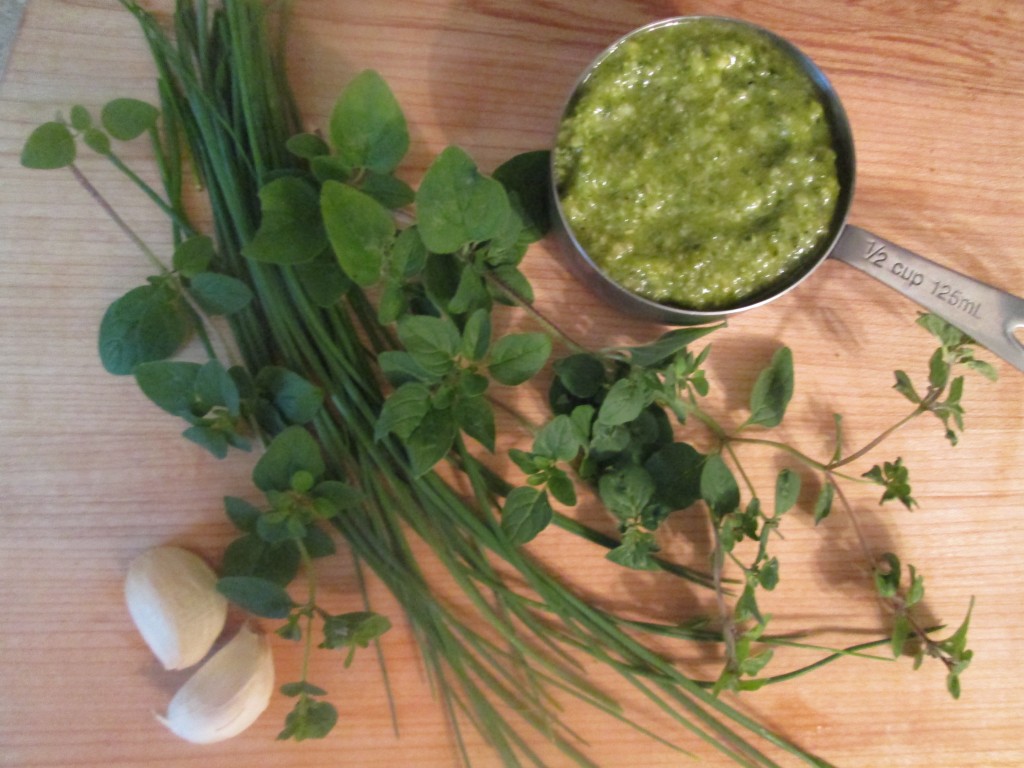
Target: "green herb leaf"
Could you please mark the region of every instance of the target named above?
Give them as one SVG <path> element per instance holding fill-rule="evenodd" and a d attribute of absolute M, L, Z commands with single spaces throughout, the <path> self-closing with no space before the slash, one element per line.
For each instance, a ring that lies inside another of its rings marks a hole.
<path fill-rule="evenodd" d="M 396 210 L 407 206 L 413 203 L 415 199 L 415 191 L 403 181 L 390 174 L 383 174 L 370 171 L 364 171 L 357 187 L 364 193 L 388 209 Z"/>
<path fill-rule="evenodd" d="M 324 640 L 320 645 L 321 648 L 334 649 L 346 647 L 355 648 L 365 648 L 372 642 L 388 631 L 391 627 L 391 622 L 384 616 L 373 612 L 363 611 L 325 617 L 323 628 Z"/>
<path fill-rule="evenodd" d="M 533 443 L 533 452 L 559 461 L 570 462 L 574 460 L 582 447 L 579 436 L 573 423 L 569 416 L 564 414 L 557 416 L 545 424 L 538 432 Z"/>
<path fill-rule="evenodd" d="M 566 472 L 558 468 L 548 469 L 546 486 L 548 491 L 555 500 L 569 507 L 574 506 L 577 502 L 577 497 L 575 485 L 572 480 Z"/>
<path fill-rule="evenodd" d="M 451 371 L 455 365 L 454 359 L 459 353 L 461 338 L 457 327 L 449 318 L 424 315 L 408 315 L 398 320 L 397 333 L 402 344 L 418 365 L 433 376 L 440 377 Z"/>
<path fill-rule="evenodd" d="M 279 619 L 287 617 L 295 604 L 281 585 L 267 579 L 251 576 L 230 576 L 219 579 L 217 583 L 217 590 L 231 601 L 253 614 L 261 617 Z"/>
<path fill-rule="evenodd" d="M 295 372 L 279 366 L 267 366 L 260 371 L 255 381 L 257 389 L 272 401 L 275 407 L 289 424 L 301 425 L 311 421 L 321 409 L 323 402 L 323 391 Z"/>
<path fill-rule="evenodd" d="M 407 382 L 396 389 L 385 401 L 374 428 L 375 439 L 380 440 L 391 432 L 403 440 L 407 440 L 422 421 L 430 408 L 429 401 L 430 391 L 423 383 Z"/>
<path fill-rule="evenodd" d="M 660 570 L 660 566 L 652 555 L 658 551 L 654 535 L 650 532 L 634 526 L 627 528 L 623 535 L 620 545 L 609 551 L 606 555 L 607 559 L 620 565 L 635 570 L 645 570 L 649 571 Z"/>
<path fill-rule="evenodd" d="M 427 248 L 434 253 L 452 253 L 470 244 L 489 240 L 499 234 L 509 214 L 509 202 L 501 182 L 481 175 L 472 159 L 462 150 L 456 147 L 447 147 L 433 162 L 424 176 L 416 195 L 416 203 L 420 233 Z"/>
<path fill-rule="evenodd" d="M 325 515 L 321 513 L 320 517 L 330 517 L 343 511 L 355 508 L 366 501 L 365 494 L 344 482 L 328 480 L 321 482 L 315 486 L 312 493 L 317 500 L 327 500 L 333 509 L 333 513 Z"/>
<path fill-rule="evenodd" d="M 905 614 L 900 614 L 895 617 L 890 642 L 890 648 L 894 657 L 898 657 L 902 655 L 906 643 L 912 632 L 912 626 L 908 618 Z"/>
<path fill-rule="evenodd" d="M 658 502 L 673 510 L 680 510 L 689 507 L 701 498 L 701 481 L 706 457 L 690 445 L 682 442 L 674 442 L 659 449 L 649 457 L 643 465 L 655 481 L 655 496 Z"/>
<path fill-rule="evenodd" d="M 409 139 L 407 124 L 400 106 L 390 88 L 381 76 L 373 70 L 365 70 L 359 74 L 346 86 L 331 113 L 329 130 L 331 141 L 341 160 L 351 168 L 363 168 L 384 174 L 394 171 L 408 151 Z"/>
<path fill-rule="evenodd" d="M 246 532 L 252 532 L 255 528 L 256 522 L 262 513 L 259 509 L 247 501 L 241 498 L 228 496 L 224 498 L 225 510 L 228 517 L 235 526 L 240 530 Z"/>
<path fill-rule="evenodd" d="M 831 482 L 826 482 L 822 487 L 815 502 L 813 513 L 815 525 L 827 518 L 831 511 L 835 492 L 835 487 Z"/>
<path fill-rule="evenodd" d="M 90 127 L 85 130 L 82 135 L 82 139 L 85 144 L 96 153 L 105 156 L 111 154 L 111 145 L 109 136 L 101 130 Z"/>
<path fill-rule="evenodd" d="M 130 98 L 119 98 L 107 103 L 101 110 L 101 122 L 103 126 L 111 136 L 119 140 L 126 141 L 134 139 L 155 127 L 160 114 L 157 108 L 141 100 Z"/>
<path fill-rule="evenodd" d="M 886 598 L 893 598 L 898 594 L 901 578 L 901 564 L 899 558 L 890 551 L 881 556 L 873 574 L 876 588 L 880 596 Z"/>
<path fill-rule="evenodd" d="M 120 375 L 130 374 L 138 363 L 160 360 L 171 356 L 182 346 L 193 328 L 191 318 L 177 295 L 162 286 L 149 284 L 133 289 L 110 305 L 101 322 L 99 334 L 99 352 L 102 364 L 109 373 Z"/>
<path fill-rule="evenodd" d="M 307 528 L 305 537 L 303 539 L 303 545 L 308 555 L 313 559 L 327 557 L 336 554 L 337 550 L 333 539 L 324 529 L 315 524 L 310 524 Z"/>
<path fill-rule="evenodd" d="M 485 357 L 490 346 L 492 329 L 490 312 L 484 309 L 479 309 L 471 314 L 468 318 L 463 329 L 460 350 L 462 355 L 472 361 L 480 361 Z"/>
<path fill-rule="evenodd" d="M 601 500 L 608 509 L 622 521 L 626 522 L 638 519 L 652 499 L 655 491 L 655 483 L 649 472 L 643 468 L 635 465 L 628 465 L 620 469 L 602 475 L 597 486 Z"/>
<path fill-rule="evenodd" d="M 546 493 L 535 488 L 526 486 L 514 488 L 507 496 L 503 509 L 501 527 L 512 545 L 517 546 L 527 543 L 537 536 L 553 519 L 553 511 Z"/>
<path fill-rule="evenodd" d="M 76 155 L 76 147 L 74 138 L 68 127 L 63 122 L 46 122 L 39 126 L 30 134 L 22 151 L 20 162 L 24 167 L 32 169 L 53 169 L 67 167 L 74 162 Z"/>
<path fill-rule="evenodd" d="M 253 469 L 253 483 L 263 491 L 291 491 L 292 478 L 298 471 L 307 471 L 315 478 L 321 477 L 326 470 L 319 445 L 304 428 L 292 425 L 275 437 Z"/>
<path fill-rule="evenodd" d="M 895 462 L 885 462 L 881 465 L 875 465 L 867 472 L 861 475 L 886 488 L 879 502 L 884 503 L 890 500 L 898 500 L 910 511 L 918 503 L 911 495 L 911 487 L 909 483 L 909 472 L 907 467 L 903 465 L 902 458 L 897 458 Z"/>
<path fill-rule="evenodd" d="M 204 412 L 218 406 L 224 407 L 230 415 L 237 418 L 240 413 L 240 395 L 234 379 L 223 366 L 220 362 L 214 359 L 202 365 L 195 380 L 195 390 L 196 396 Z"/>
<path fill-rule="evenodd" d="M 918 394 L 908 374 L 901 370 L 894 371 L 896 380 L 893 388 L 913 403 L 918 405 L 921 401 L 921 397 Z"/>
<path fill-rule="evenodd" d="M 751 414 L 746 424 L 755 424 L 767 427 L 773 427 L 781 423 L 787 406 L 792 396 L 794 388 L 794 378 L 792 352 L 788 347 L 783 347 L 775 352 L 768 367 L 759 374 L 752 392 L 750 402 Z"/>
<path fill-rule="evenodd" d="M 605 369 L 601 359 L 591 354 L 579 353 L 557 360 L 553 366 L 554 373 L 568 392 L 579 399 L 588 400 L 596 397 L 603 387 L 605 380 Z"/>
<path fill-rule="evenodd" d="M 798 501 L 801 485 L 801 478 L 799 474 L 787 468 L 780 471 L 777 477 L 775 491 L 775 515 L 779 516 L 790 510 Z"/>
<path fill-rule="evenodd" d="M 460 428 L 490 452 L 495 451 L 496 430 L 495 414 L 489 401 L 480 395 L 466 398 L 461 398 L 455 411 Z"/>
<path fill-rule="evenodd" d="M 343 270 L 354 282 L 362 286 L 369 286 L 379 282 L 384 258 L 394 242 L 396 229 L 391 213 L 372 197 L 347 185 L 334 181 L 328 181 L 323 184 L 320 203 L 324 222 L 330 243 Z"/>
<path fill-rule="evenodd" d="M 326 155 L 330 153 L 330 147 L 319 135 L 310 133 L 301 133 L 292 136 L 286 142 L 285 146 L 287 150 L 297 157 L 304 159 L 310 160 L 316 157 Z"/>
<path fill-rule="evenodd" d="M 311 260 L 295 265 L 293 269 L 309 298 L 319 307 L 330 307 L 339 302 L 352 286 L 352 282 L 342 269 L 333 253 L 326 249 Z"/>
<path fill-rule="evenodd" d="M 288 697 L 296 697 L 302 695 L 320 696 L 328 694 L 326 690 L 306 681 L 299 681 L 283 684 L 279 689 L 282 694 Z"/>
<path fill-rule="evenodd" d="M 541 333 L 521 333 L 506 335 L 495 342 L 492 348 L 488 365 L 488 371 L 499 383 L 512 386 L 520 384 L 530 379 L 543 368 L 551 352 L 552 342 L 548 335 Z"/>
<path fill-rule="evenodd" d="M 524 235 L 529 242 L 537 241 L 549 231 L 551 219 L 549 186 L 550 168 L 550 152 L 546 150 L 537 150 L 516 155 L 505 162 L 494 171 L 493 178 L 501 183 L 509 194 L 518 200 L 524 216 Z"/>
<path fill-rule="evenodd" d="M 490 296 L 483 278 L 475 269 L 471 268 L 462 269 L 456 291 L 449 302 L 447 309 L 452 315 L 462 315 L 480 308 L 486 308 L 490 306 Z"/>
<path fill-rule="evenodd" d="M 156 405 L 169 413 L 185 418 L 192 417 L 195 400 L 195 385 L 201 366 L 195 363 L 182 361 L 161 361 L 146 362 L 135 366 L 133 373 L 142 392 Z"/>
<path fill-rule="evenodd" d="M 636 376 L 630 376 L 618 380 L 610 388 L 598 412 L 598 421 L 609 426 L 624 424 L 635 420 L 652 401 L 653 393 L 646 379 Z"/>
<path fill-rule="evenodd" d="M 706 457 L 701 473 L 700 484 L 700 492 L 702 497 L 717 518 L 721 518 L 737 509 L 740 503 L 740 494 L 738 485 L 732 472 L 720 455 L 716 453 Z"/>
<path fill-rule="evenodd" d="M 223 431 L 207 425 L 200 424 L 189 427 L 181 435 L 188 440 L 202 447 L 219 459 L 225 458 L 231 445 L 228 435 Z"/>
<path fill-rule="evenodd" d="M 639 367 L 654 367 L 662 364 L 683 350 L 695 341 L 723 327 L 725 323 L 720 323 L 712 326 L 678 328 L 667 332 L 650 344 L 623 348 L 624 352 L 628 353 L 632 364 Z"/>
<path fill-rule="evenodd" d="M 405 442 L 409 454 L 411 470 L 415 476 L 419 477 L 431 469 L 448 454 L 452 447 L 458 430 L 455 419 L 450 409 L 442 409 L 430 408 Z"/>
<path fill-rule="evenodd" d="M 294 541 L 289 541 L 276 545 L 269 544 L 256 533 L 254 523 L 253 531 L 232 541 L 225 550 L 221 568 L 222 576 L 255 576 L 263 578 L 282 586 L 287 586 L 295 577 L 299 571 L 301 560 L 299 551 Z"/>
<path fill-rule="evenodd" d="M 230 315 L 240 311 L 250 304 L 253 299 L 253 293 L 245 283 L 234 277 L 216 272 L 200 272 L 192 277 L 189 283 L 189 292 L 201 309 L 209 315 Z"/>
<path fill-rule="evenodd" d="M 277 736 L 278 741 L 290 739 L 297 741 L 302 741 L 306 739 L 317 739 L 326 737 L 337 723 L 338 715 L 337 709 L 329 702 L 310 699 L 302 695 L 290 713 L 286 716 L 284 729 Z"/>
<path fill-rule="evenodd" d="M 81 105 L 73 105 L 70 111 L 70 121 L 73 128 L 78 131 L 84 131 L 93 126 L 93 119 L 88 109 Z"/>
<path fill-rule="evenodd" d="M 183 276 L 189 278 L 208 270 L 214 256 L 214 243 L 210 237 L 201 235 L 189 238 L 180 243 L 175 249 L 172 259 L 173 268 Z"/>
<path fill-rule="evenodd" d="M 284 176 L 269 182 L 260 189 L 261 221 L 256 233 L 242 249 L 243 255 L 257 261 L 280 264 L 294 265 L 313 260 L 326 249 L 328 243 L 321 216 L 319 191 L 309 182 L 295 176 Z"/>

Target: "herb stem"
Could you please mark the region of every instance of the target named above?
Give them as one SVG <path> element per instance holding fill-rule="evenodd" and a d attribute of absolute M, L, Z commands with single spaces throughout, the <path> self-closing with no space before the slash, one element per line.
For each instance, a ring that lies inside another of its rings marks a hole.
<path fill-rule="evenodd" d="M 89 180 L 76 164 L 71 163 L 68 167 L 77 181 L 124 234 L 132 241 L 147 258 L 162 274 L 167 274 L 171 271 L 164 265 L 153 251 L 116 211 L 109 202 Z"/>
<path fill-rule="evenodd" d="M 571 336 L 551 320 L 504 281 L 491 271 L 486 271 L 485 279 L 497 287 L 512 301 L 531 316 L 533 320 L 553 336 L 561 340 L 568 349 L 575 353 L 587 353 L 588 349 L 574 340 Z"/>
<path fill-rule="evenodd" d="M 170 218 L 175 225 L 188 234 L 195 234 L 190 223 L 181 216 L 178 211 L 166 201 L 149 185 L 114 153 L 110 152 L 105 155 L 111 163 L 133 183 L 152 201 L 159 207 L 162 212 Z"/>
<path fill-rule="evenodd" d="M 870 452 L 890 436 L 915 418 L 929 409 L 923 400 L 921 404 L 904 417 L 881 433 L 863 447 L 841 459 L 826 465 L 828 470 L 833 470 L 853 462 Z"/>

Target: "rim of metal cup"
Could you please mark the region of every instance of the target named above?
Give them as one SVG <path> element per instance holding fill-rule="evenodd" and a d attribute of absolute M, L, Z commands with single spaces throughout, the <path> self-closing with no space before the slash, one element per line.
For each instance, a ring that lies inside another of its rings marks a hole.
<path fill-rule="evenodd" d="M 549 185 L 555 214 L 553 218 L 554 232 L 563 250 L 569 257 L 568 264 L 575 276 L 603 300 L 628 314 L 668 324 L 696 324 L 717 320 L 764 305 L 784 295 L 801 283 L 827 258 L 844 227 L 853 197 L 855 178 L 855 154 L 851 128 L 844 108 L 832 84 L 814 61 L 789 40 L 761 26 L 738 18 L 710 15 L 673 16 L 641 26 L 620 37 L 594 58 L 577 78 L 560 112 L 554 145 L 557 146 L 557 131 L 570 113 L 590 77 L 606 58 L 627 41 L 661 28 L 700 21 L 710 21 L 744 27 L 763 36 L 793 59 L 808 76 L 824 109 L 833 137 L 840 191 L 828 236 L 822 240 L 816 253 L 790 276 L 732 306 L 711 310 L 696 310 L 658 302 L 633 292 L 615 281 L 600 268 L 577 239 L 563 209 L 559 192 L 553 151 L 549 172 Z"/>

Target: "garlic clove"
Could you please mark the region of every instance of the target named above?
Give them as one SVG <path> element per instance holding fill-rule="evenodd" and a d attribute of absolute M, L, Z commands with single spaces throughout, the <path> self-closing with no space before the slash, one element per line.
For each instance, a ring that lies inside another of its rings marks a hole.
<path fill-rule="evenodd" d="M 216 590 L 217 575 L 202 559 L 192 552 L 176 547 L 165 546 L 151 549 L 138 556 L 129 566 L 125 582 L 125 597 L 129 613 L 143 638 L 165 669 L 184 669 L 197 663 L 206 656 L 223 630 L 227 616 L 228 600 Z"/>
<path fill-rule="evenodd" d="M 235 637 L 202 665 L 172 698 L 165 716 L 157 718 L 178 737 L 194 743 L 207 744 L 231 738 L 249 727 L 267 708 L 274 690 L 274 670 L 270 645 L 266 637 L 243 626 Z"/>

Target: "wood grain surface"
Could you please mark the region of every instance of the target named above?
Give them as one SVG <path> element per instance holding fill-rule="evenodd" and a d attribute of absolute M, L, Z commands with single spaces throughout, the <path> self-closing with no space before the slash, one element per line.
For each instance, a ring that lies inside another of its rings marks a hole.
<path fill-rule="evenodd" d="M 279 696 L 251 730 L 224 744 L 200 748 L 176 740 L 154 720 L 183 678 L 161 670 L 130 624 L 122 599 L 122 577 L 129 559 L 153 544 L 182 543 L 216 562 L 232 533 L 220 507 L 223 495 L 246 495 L 253 456 L 240 454 L 219 463 L 178 436 L 179 425 L 145 400 L 131 381 L 104 374 L 96 355 L 96 330 L 106 305 L 146 276 L 146 263 L 66 172 L 28 172 L 17 161 L 31 128 L 78 103 L 95 110 L 115 95 L 154 99 L 153 67 L 133 21 L 114 0 L 31 0 L 0 87 L 0 765 L 15 767 L 299 766 L 456 766 L 459 754 L 400 614 L 382 646 L 397 702 L 400 733 L 393 733 L 379 665 L 369 652 L 345 670 L 334 656 L 316 656 L 314 679 L 330 691 L 342 718 L 329 739 L 298 744 L 274 741 L 289 703 Z M 566 91 L 589 59 L 622 33 L 652 20 L 679 14 L 719 14 L 749 19 L 792 39 L 825 69 L 848 109 L 858 152 L 858 187 L 850 221 L 955 269 L 1018 294 L 1024 293 L 1024 5 L 1013 0 L 734 0 L 683 1 L 295 0 L 290 73 L 311 129 L 323 125 L 339 89 L 362 68 L 377 68 L 389 81 L 408 116 L 414 142 L 401 176 L 414 183 L 440 149 L 458 143 L 487 170 L 515 152 L 548 146 Z M 920 508 L 878 507 L 876 488 L 848 488 L 858 525 L 873 552 L 893 550 L 925 575 L 930 619 L 956 624 L 975 598 L 970 640 L 975 656 L 959 702 L 945 694 L 941 665 L 847 659 L 798 680 L 729 700 L 801 746 L 840 766 L 1024 766 L 1024 690 L 1017 679 L 1024 646 L 1020 592 L 1024 567 L 1024 375 L 999 362 L 999 382 L 967 381 L 965 434 L 956 448 L 947 445 L 938 420 L 924 417 L 894 435 L 874 461 L 904 457 Z M 904 414 L 908 405 L 891 388 L 895 368 L 922 379 L 932 347 L 908 301 L 841 264 L 826 263 L 807 283 L 766 308 L 737 317 L 714 341 L 710 365 L 714 405 L 725 424 L 740 424 L 752 379 L 777 347 L 789 344 L 795 354 L 797 392 L 779 436 L 823 458 L 831 453 L 833 413 L 844 413 L 847 446 L 857 447 Z M 778 631 L 817 628 L 824 645 L 879 637 L 885 624 L 849 514 L 837 513 L 816 528 L 806 513 L 789 517 L 778 545 L 782 582 L 766 606 Z M 532 549 L 579 592 L 616 609 L 665 622 L 713 610 L 712 597 L 668 579 L 611 568 L 594 548 L 551 531 Z M 600 305 L 570 278 L 550 243 L 540 243 L 524 261 L 542 307 L 582 341 L 597 346 L 651 339 L 661 330 L 623 317 Z M 695 764 L 611 719 L 568 700 L 564 710 L 601 765 L 641 768 Z M 92 155 L 80 165 L 145 239 L 166 251 L 170 235 L 159 212 L 127 186 L 104 160 Z M 602 670 L 592 669 L 593 680 L 621 697 L 636 719 L 701 756 L 698 765 L 725 765 L 721 758 Z M 328 602 L 340 611 L 360 608 L 352 561 L 342 554 L 323 568 Z M 676 524 L 668 552 L 701 567 L 707 561 L 707 531 L 692 518 Z M 781 458 L 743 449 L 754 483 L 769 488 Z M 274 641 L 279 679 L 293 679 L 300 656 L 294 644 Z M 710 674 L 706 648 L 668 647 L 695 674 Z M 542 384 L 506 394 L 527 414 L 542 411 Z M 153 179 L 147 148 L 128 145 L 125 159 Z M 475 766 L 497 765 L 494 755 L 470 738 Z M 371 580 L 370 593 L 378 611 L 395 608 L 381 586 Z M 805 655 L 779 652 L 777 672 L 807 662 Z M 604 527 L 609 522 L 585 504 L 578 514 Z"/>

